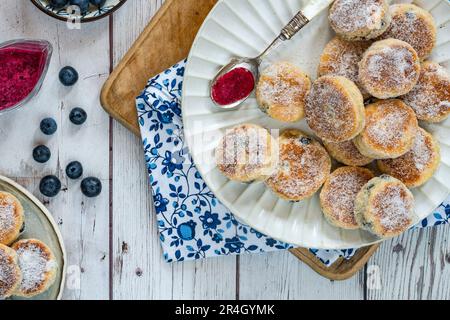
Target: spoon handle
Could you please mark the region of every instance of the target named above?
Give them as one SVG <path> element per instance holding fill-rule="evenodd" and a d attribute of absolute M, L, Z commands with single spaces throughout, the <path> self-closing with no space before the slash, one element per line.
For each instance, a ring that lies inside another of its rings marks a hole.
<path fill-rule="evenodd" d="M 309 23 L 309 19 L 304 15 L 302 11 L 299 11 L 294 17 L 282 30 L 280 36 L 283 41 L 289 40 L 302 29 L 305 25 Z"/>
<path fill-rule="evenodd" d="M 260 62 L 268 52 L 279 45 L 283 42 L 289 40 L 296 34 L 306 25 L 309 23 L 309 19 L 304 15 L 302 11 L 299 11 L 292 19 L 282 30 L 279 36 L 259 55 L 256 59 Z"/>

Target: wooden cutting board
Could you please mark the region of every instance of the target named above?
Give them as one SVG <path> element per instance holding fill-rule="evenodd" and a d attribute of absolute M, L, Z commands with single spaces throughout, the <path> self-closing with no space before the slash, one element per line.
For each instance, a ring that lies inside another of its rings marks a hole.
<path fill-rule="evenodd" d="M 191 46 L 200 27 L 207 15 L 218 0 L 166 0 L 164 4 L 112 73 L 102 89 L 101 98 L 101 104 L 108 113 L 137 135 L 140 135 L 135 104 L 135 98 L 143 89 L 150 78 L 188 56 Z M 379 246 L 375 245 L 358 250 L 352 259 L 348 260 L 340 259 L 328 268 L 323 264 L 307 249 L 300 248 L 291 250 L 291 253 L 304 262 L 321 275 L 332 280 L 344 280 L 350 278 L 362 268 Z"/>

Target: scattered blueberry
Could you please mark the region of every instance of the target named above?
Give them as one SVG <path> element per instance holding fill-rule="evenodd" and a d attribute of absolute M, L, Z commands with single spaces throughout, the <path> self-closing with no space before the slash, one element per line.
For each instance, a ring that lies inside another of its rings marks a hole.
<path fill-rule="evenodd" d="M 40 192 L 45 196 L 50 197 L 54 197 L 60 192 L 61 188 L 61 182 L 56 176 L 50 175 L 45 177 L 41 180 L 39 187 Z"/>
<path fill-rule="evenodd" d="M 59 73 L 59 78 L 61 82 L 64 86 L 72 86 L 77 82 L 79 77 L 78 73 L 74 68 L 70 66 L 65 66 L 67 67 L 62 68 Z"/>
<path fill-rule="evenodd" d="M 312 142 L 311 138 L 306 137 L 302 137 L 300 140 L 303 145 L 310 145 Z"/>
<path fill-rule="evenodd" d="M 89 8 L 89 0 L 70 0 L 70 5 L 75 5 L 79 7 L 80 9 L 81 14 L 84 15 L 88 12 Z"/>
<path fill-rule="evenodd" d="M 52 118 L 46 118 L 41 121 L 40 126 L 41 131 L 46 135 L 50 135 L 54 134 L 57 130 L 57 125 L 56 121 Z"/>
<path fill-rule="evenodd" d="M 81 187 L 82 193 L 86 196 L 91 198 L 96 197 L 100 194 L 102 190 L 102 186 L 101 181 L 97 178 L 93 177 L 90 177 L 83 179 L 81 183 Z"/>
<path fill-rule="evenodd" d="M 81 108 L 77 108 L 79 107 L 72 109 L 70 113 L 69 118 L 72 123 L 76 125 L 82 125 L 87 119 L 87 113 Z"/>
<path fill-rule="evenodd" d="M 50 159 L 51 155 L 50 149 L 47 147 L 43 145 L 39 145 L 33 149 L 33 157 L 36 162 L 41 163 L 45 163 Z"/>
<path fill-rule="evenodd" d="M 66 168 L 66 172 L 67 176 L 71 179 L 77 179 L 81 177 L 83 173 L 83 168 L 80 162 L 76 161 L 73 161 L 68 164 Z"/>
<path fill-rule="evenodd" d="M 70 0 L 50 0 L 49 2 L 52 7 L 52 8 L 56 9 L 60 9 L 67 5 L 69 1 Z"/>
<path fill-rule="evenodd" d="M 103 7 L 106 1 L 107 0 L 89 0 L 92 5 L 99 7 Z"/>

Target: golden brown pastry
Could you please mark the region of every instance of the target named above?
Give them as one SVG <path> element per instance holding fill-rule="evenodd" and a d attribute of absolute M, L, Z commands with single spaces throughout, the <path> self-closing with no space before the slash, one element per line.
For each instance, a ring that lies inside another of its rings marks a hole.
<path fill-rule="evenodd" d="M 378 166 L 381 171 L 398 179 L 404 183 L 409 188 L 419 187 L 425 183 L 434 175 L 440 164 L 440 148 L 438 143 L 431 134 L 427 132 L 423 129 L 419 128 L 413 147 L 408 153 L 396 159 L 378 160 Z"/>
<path fill-rule="evenodd" d="M 278 146 L 275 140 L 267 130 L 257 125 L 251 124 L 243 124 L 228 130 L 216 149 L 216 161 L 219 171 L 231 180 L 242 182 L 251 182 L 255 180 L 262 180 L 268 177 L 274 172 L 277 161 Z"/>
<path fill-rule="evenodd" d="M 390 100 L 381 100 L 366 107 L 366 126 L 362 133 L 354 139 L 354 144 L 362 154 L 368 157 L 376 159 L 388 159 L 400 157 L 409 151 L 412 147 L 419 127 L 417 119 L 413 110 L 399 99 L 392 99 Z"/>
<path fill-rule="evenodd" d="M 403 41 L 394 39 L 386 39 L 374 43 L 365 53 L 359 65 L 359 80 L 362 86 L 373 96 L 380 99 L 385 99 L 398 97 L 407 93 L 412 90 L 419 80 L 420 72 L 420 60 L 416 52 L 411 45 Z"/>
<path fill-rule="evenodd" d="M 433 16 L 427 11 L 415 5 L 406 3 L 404 4 L 395 4 L 390 6 L 390 10 L 392 18 L 391 24 L 385 33 L 380 37 L 383 39 L 393 38 L 407 42 L 414 48 L 421 60 L 426 58 L 430 55 L 436 44 L 436 40 L 437 28 Z"/>
<path fill-rule="evenodd" d="M 316 141 L 299 130 L 290 129 L 283 132 L 279 138 L 280 154 L 280 158 L 278 167 L 274 174 L 266 180 L 266 185 L 278 196 L 283 199 L 293 201 L 300 201 L 308 198 L 318 191 L 325 181 L 330 173 L 331 167 L 331 160 L 325 149 Z"/>
<path fill-rule="evenodd" d="M 326 46 L 321 56 L 318 69 L 318 76 L 333 75 L 342 76 L 354 82 L 359 88 L 365 99 L 370 97 L 370 95 L 359 83 L 358 75 L 359 71 L 359 67 L 358 65 L 362 58 L 366 50 L 370 47 L 371 43 L 370 41 L 346 41 L 338 37 L 334 37 Z"/>
<path fill-rule="evenodd" d="M 309 126 L 317 136 L 326 141 L 331 142 L 341 142 L 350 140 L 357 136 L 363 129 L 365 125 L 364 106 L 364 100 L 357 86 L 351 81 L 344 77 L 338 76 L 323 76 L 314 82 L 307 98 L 306 111 L 306 118 Z"/>
<path fill-rule="evenodd" d="M 397 236 L 408 230 L 418 219 L 415 213 L 414 206 L 414 198 L 412 194 L 402 182 L 394 178 L 384 174 L 383 176 L 372 179 L 364 186 L 358 194 L 355 201 L 355 212 L 356 220 L 361 227 L 366 230 L 383 239 Z"/>
<path fill-rule="evenodd" d="M 365 168 L 353 167 L 341 167 L 334 171 L 329 177 L 325 183 L 320 194 L 320 202 L 323 213 L 327 221 L 334 226 L 346 229 L 360 229 L 355 217 L 354 208 L 355 198 L 364 185 L 374 177 L 374 174 L 369 170 Z"/>
<path fill-rule="evenodd" d="M 414 87 L 412 91 L 402 97 L 405 103 L 414 109 L 419 120 L 434 123 L 440 122 L 448 118 L 450 114 L 450 74 L 445 68 L 434 62 L 425 62 L 422 66 L 422 70 L 418 84 Z"/>
<path fill-rule="evenodd" d="M 19 235 L 24 224 L 24 211 L 22 205 L 16 197 L 9 193 L 0 191 L 0 244 L 8 245 L 18 238 Z"/>
<path fill-rule="evenodd" d="M 14 250 L 0 243 L 0 299 L 4 299 L 10 297 L 16 290 L 20 285 L 22 277 L 18 262 L 18 256 Z"/>
<path fill-rule="evenodd" d="M 299 68 L 287 62 L 280 62 L 270 66 L 262 72 L 256 90 L 256 96 L 258 104 L 261 110 L 267 114 L 272 118 L 284 122 L 296 122 L 304 118 L 305 98 L 311 87 L 311 82 L 308 76 Z"/>
<path fill-rule="evenodd" d="M 348 166 L 355 166 L 360 167 L 365 166 L 373 162 L 374 159 L 362 155 L 356 147 L 352 140 L 348 141 L 337 143 L 328 142 L 324 141 L 324 145 L 331 157 L 337 161 Z"/>
<path fill-rule="evenodd" d="M 337 34 L 344 39 L 351 41 L 374 39 L 386 31 L 391 21 L 391 18 L 388 1 L 384 0 L 336 0 L 331 7 L 329 14 L 329 18 L 330 24 Z"/>
<path fill-rule="evenodd" d="M 20 285 L 17 289 L 14 295 L 25 297 L 33 297 L 46 291 L 54 283 L 58 267 L 55 257 L 50 248 L 40 241 L 35 239 L 27 239 L 16 242 L 12 247 L 17 253 L 19 265 L 22 275 L 22 281 Z"/>

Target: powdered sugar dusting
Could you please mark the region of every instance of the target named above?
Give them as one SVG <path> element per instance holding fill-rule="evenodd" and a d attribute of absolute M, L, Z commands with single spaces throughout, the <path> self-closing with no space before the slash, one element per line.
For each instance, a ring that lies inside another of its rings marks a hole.
<path fill-rule="evenodd" d="M 332 157 L 334 157 L 337 161 L 350 166 L 364 166 L 372 162 L 374 160 L 361 154 L 351 139 L 350 141 L 346 141 L 338 143 L 332 143 L 324 142 L 324 144 L 327 149 Z"/>
<path fill-rule="evenodd" d="M 424 58 L 430 54 L 435 44 L 435 27 L 430 23 L 433 23 L 433 18 L 428 12 L 414 5 L 406 4 L 391 5 L 392 21 L 387 31 L 382 36 L 383 39 L 393 38 L 407 42 L 417 51 L 419 57 Z"/>
<path fill-rule="evenodd" d="M 266 182 L 268 186 L 278 193 L 289 199 L 302 199 L 310 196 L 320 188 L 329 174 L 331 165 L 330 159 L 325 149 L 316 142 L 304 136 L 292 137 L 285 140 L 283 139 L 280 146 L 280 162 L 277 170 Z"/>
<path fill-rule="evenodd" d="M 322 55 L 321 62 L 319 66 L 319 76 L 332 75 L 342 76 L 356 83 L 363 94 L 363 95 L 367 96 L 368 94 L 362 86 L 358 84 L 359 80 L 359 67 L 358 65 L 362 58 L 364 53 L 370 45 L 370 42 L 356 41 L 349 42 L 336 37 L 328 43 Z"/>
<path fill-rule="evenodd" d="M 427 121 L 441 121 L 450 114 L 450 75 L 445 68 L 436 63 L 425 63 L 422 69 L 421 75 L 418 83 L 411 92 L 404 96 L 403 99 L 406 103 L 414 109 L 419 119 Z"/>
<path fill-rule="evenodd" d="M 363 134 L 364 136 L 374 148 L 380 148 L 388 151 L 392 149 L 397 150 L 408 148 L 405 152 L 410 148 L 417 130 L 418 126 L 413 110 L 399 100 L 387 100 L 368 106 L 367 109 L 367 123 L 366 128 Z"/>
<path fill-rule="evenodd" d="M 335 219 L 348 225 L 356 227 L 357 224 L 354 212 L 354 205 L 356 197 L 358 193 L 366 183 L 370 181 L 373 177 L 370 171 L 366 169 L 347 167 L 342 167 L 344 168 L 337 169 L 329 178 L 321 194 L 322 205 L 326 205 Z"/>
<path fill-rule="evenodd" d="M 302 115 L 306 96 L 310 88 L 310 81 L 303 73 L 294 66 L 287 63 L 278 63 L 268 67 L 261 75 L 257 89 L 257 97 L 263 108 L 274 106 L 282 107 L 283 118 L 295 117 L 299 112 L 300 107 Z"/>
<path fill-rule="evenodd" d="M 333 25 L 337 27 L 338 30 L 351 33 L 366 28 L 370 30 L 379 29 L 381 26 L 381 22 L 383 18 L 383 1 L 379 0 L 336 0 L 330 15 L 330 20 Z"/>
<path fill-rule="evenodd" d="M 380 86 L 380 91 L 383 88 L 389 88 L 389 90 L 404 88 L 417 81 L 418 74 L 415 65 L 415 59 L 412 52 L 408 48 L 400 47 L 384 47 L 384 48 L 368 56 L 367 63 L 367 76 L 371 82 L 375 82 L 374 86 Z"/>
<path fill-rule="evenodd" d="M 15 225 L 15 209 L 14 202 L 9 197 L 5 197 L 5 198 L 0 199 L 0 240 L 4 238 L 11 230 Z"/>
<path fill-rule="evenodd" d="M 436 143 L 430 134 L 428 134 L 424 129 L 419 129 L 411 151 L 396 159 L 383 160 L 380 162 L 382 170 L 400 180 L 409 186 L 413 187 L 422 182 L 421 179 L 426 170 L 434 167 L 439 156 L 436 151 L 435 144 Z"/>
<path fill-rule="evenodd" d="M 378 145 L 385 147 L 392 147 L 399 143 L 402 139 L 404 135 L 404 127 L 409 115 L 405 110 L 397 110 L 399 111 L 388 113 L 383 118 L 378 118 L 371 125 L 367 127 L 367 134 L 371 141 L 374 141 Z"/>
<path fill-rule="evenodd" d="M 327 76 L 321 78 L 315 82 L 307 98 L 307 102 L 306 113 L 308 124 L 315 133 L 322 139 L 329 141 L 341 142 L 353 138 L 355 129 L 357 126 L 356 112 L 352 103 L 342 90 L 344 89 L 337 87 L 333 79 Z"/>
<path fill-rule="evenodd" d="M 391 183 L 385 187 L 382 191 L 378 193 L 374 199 L 374 215 L 378 218 L 380 225 L 385 233 L 396 233 L 401 232 L 411 225 L 414 215 L 414 200 L 412 196 L 405 186 L 398 183 Z"/>
<path fill-rule="evenodd" d="M 17 249 L 17 253 L 19 258 L 19 265 L 22 272 L 23 280 L 22 278 L 21 289 L 24 292 L 32 292 L 38 289 L 39 287 L 46 278 L 47 273 L 56 267 L 56 262 L 53 260 L 49 260 L 47 253 L 43 252 L 41 248 L 35 244 L 29 243 L 24 244 L 26 245 L 21 246 Z"/>
<path fill-rule="evenodd" d="M 5 251 L 0 248 L 0 298 L 5 297 L 6 293 L 11 290 L 12 286 L 13 286 L 18 282 L 16 270 L 11 258 Z"/>
<path fill-rule="evenodd" d="M 264 169 L 270 170 L 269 174 L 271 174 L 271 170 L 273 166 L 273 160 L 276 150 L 273 140 L 267 130 L 256 126 L 248 125 L 242 125 L 228 130 L 216 151 L 216 159 L 220 170 L 226 175 L 230 177 L 236 176 L 241 177 L 245 176 L 252 180 L 258 178 L 260 175 L 267 174 Z"/>

